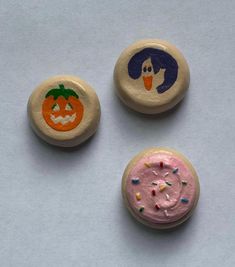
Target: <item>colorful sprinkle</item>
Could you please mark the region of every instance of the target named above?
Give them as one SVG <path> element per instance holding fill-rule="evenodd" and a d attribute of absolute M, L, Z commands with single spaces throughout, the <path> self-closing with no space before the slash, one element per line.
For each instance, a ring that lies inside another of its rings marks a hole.
<path fill-rule="evenodd" d="M 136 193 L 136 197 L 137 201 L 141 200 L 141 195 L 138 191 L 138 193 Z"/>
<path fill-rule="evenodd" d="M 172 172 L 172 173 L 176 174 L 178 172 L 178 168 L 174 168 Z"/>
<path fill-rule="evenodd" d="M 152 185 L 157 185 L 158 183 L 154 181 L 153 180 Z"/>
<path fill-rule="evenodd" d="M 160 164 L 160 168 L 163 168 L 163 162 L 161 160 Z"/>
<path fill-rule="evenodd" d="M 169 172 L 166 172 L 164 175 L 164 177 L 168 176 L 169 174 Z"/>
<path fill-rule="evenodd" d="M 183 186 L 184 185 L 187 185 L 187 181 L 182 181 Z"/>
<path fill-rule="evenodd" d="M 160 208 L 161 207 L 157 204 L 155 204 L 155 207 L 158 211 Z"/>
<path fill-rule="evenodd" d="M 166 181 L 166 183 L 168 186 L 172 186 L 172 183 L 168 181 Z"/>
<path fill-rule="evenodd" d="M 165 190 L 167 186 L 166 184 L 160 184 L 159 187 L 159 191 L 161 192 Z"/>
<path fill-rule="evenodd" d="M 187 203 L 190 201 L 186 198 L 181 198 L 181 202 L 186 204 Z"/>
<path fill-rule="evenodd" d="M 156 194 L 156 192 L 154 188 L 152 191 L 152 196 L 155 196 Z"/>
<path fill-rule="evenodd" d="M 167 210 L 164 210 L 164 213 L 166 217 L 169 217 Z"/>
<path fill-rule="evenodd" d="M 147 168 L 151 168 L 151 165 L 148 163 L 144 163 L 144 164 Z"/>
<path fill-rule="evenodd" d="M 156 171 L 152 171 L 153 174 L 157 176 L 158 176 L 158 173 Z"/>
<path fill-rule="evenodd" d="M 140 179 L 138 178 L 132 178 L 132 184 L 136 184 L 135 185 L 140 183 Z"/>
<path fill-rule="evenodd" d="M 142 206 L 139 208 L 139 212 L 143 212 L 144 211 L 144 207 Z"/>
<path fill-rule="evenodd" d="M 168 194 L 166 194 L 166 199 L 169 200 L 170 198 Z"/>

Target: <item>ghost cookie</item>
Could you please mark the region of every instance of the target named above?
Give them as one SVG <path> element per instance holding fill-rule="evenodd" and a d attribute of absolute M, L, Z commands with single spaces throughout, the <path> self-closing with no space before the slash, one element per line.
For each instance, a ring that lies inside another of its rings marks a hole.
<path fill-rule="evenodd" d="M 189 86 L 190 75 L 187 63 L 183 56 L 178 49 L 169 43 L 161 40 L 150 39 L 148 40 L 143 40 L 135 43 L 123 51 L 116 64 L 114 71 L 114 78 L 117 93 L 121 100 L 128 106 L 136 111 L 147 114 L 157 114 L 169 110 L 182 100 Z"/>
<path fill-rule="evenodd" d="M 97 96 L 93 89 L 85 82 L 77 77 L 69 76 L 56 76 L 45 81 L 36 88 L 31 95 L 28 101 L 28 115 L 32 127 L 38 136 L 39 136 L 47 142 L 51 144 L 63 147 L 70 147 L 78 145 L 85 141 L 94 134 L 98 126 L 100 118 L 100 104 Z"/>
<path fill-rule="evenodd" d="M 189 218 L 192 214 L 197 204 L 199 196 L 199 184 L 198 177 L 191 163 L 181 154 L 173 150 L 166 148 L 151 148 L 142 152 L 132 159 L 126 168 L 122 180 L 122 194 L 126 205 L 131 214 L 140 222 L 150 227 L 158 229 L 165 229 L 174 227 L 179 225 Z"/>

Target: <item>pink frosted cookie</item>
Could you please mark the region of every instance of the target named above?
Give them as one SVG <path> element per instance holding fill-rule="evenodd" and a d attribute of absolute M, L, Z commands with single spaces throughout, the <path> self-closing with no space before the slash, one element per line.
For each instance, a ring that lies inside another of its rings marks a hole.
<path fill-rule="evenodd" d="M 180 224 L 190 217 L 197 204 L 199 196 L 199 183 L 197 175 L 191 163 L 181 154 L 173 150 L 166 148 L 152 148 L 142 152 L 132 159 L 125 170 L 122 181 L 122 189 L 123 197 L 127 207 L 131 213 L 136 219 L 144 224 L 153 228 L 162 229 L 171 228 Z"/>

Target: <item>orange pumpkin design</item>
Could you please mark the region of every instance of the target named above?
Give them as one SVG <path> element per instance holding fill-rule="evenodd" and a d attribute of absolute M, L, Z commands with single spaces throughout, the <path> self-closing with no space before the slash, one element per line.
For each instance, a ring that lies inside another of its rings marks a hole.
<path fill-rule="evenodd" d="M 73 129 L 78 126 L 81 121 L 83 117 L 84 109 L 83 105 L 79 99 L 79 96 L 73 90 L 68 88 L 66 89 L 63 84 L 59 84 L 59 88 L 53 88 L 46 94 L 45 99 L 42 105 L 42 111 L 43 117 L 48 125 L 52 128 L 58 131 L 68 131 Z"/>

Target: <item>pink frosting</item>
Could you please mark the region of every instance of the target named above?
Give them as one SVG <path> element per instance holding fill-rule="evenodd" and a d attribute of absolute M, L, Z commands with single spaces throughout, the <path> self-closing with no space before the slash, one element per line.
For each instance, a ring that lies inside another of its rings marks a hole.
<path fill-rule="evenodd" d="M 195 201 L 197 191 L 196 181 L 191 171 L 182 159 L 179 158 L 172 154 L 161 152 L 159 152 L 140 159 L 131 170 L 126 180 L 126 194 L 129 205 L 133 212 L 143 219 L 153 223 L 170 223 L 178 220 L 188 213 L 193 206 Z"/>

